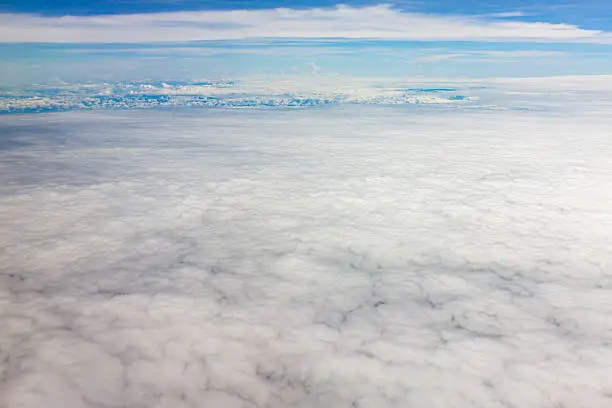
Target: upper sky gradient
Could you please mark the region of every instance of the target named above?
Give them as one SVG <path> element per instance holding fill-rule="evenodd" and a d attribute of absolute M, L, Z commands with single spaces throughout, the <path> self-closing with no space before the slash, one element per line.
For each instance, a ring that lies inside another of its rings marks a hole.
<path fill-rule="evenodd" d="M 331 74 L 377 76 L 432 76 L 457 77 L 610 74 L 612 63 L 612 0 L 461 0 L 385 1 L 353 0 L 339 3 L 333 0 L 262 0 L 101 0 L 5 0 L 0 6 L 0 71 L 0 84 L 58 79 L 117 80 L 148 78 L 173 79 L 179 78 L 230 77 L 266 74 Z"/>
<path fill-rule="evenodd" d="M 578 24 L 597 29 L 612 29 L 612 3 L 608 0 L 446 0 L 385 1 L 361 0 L 338 1 L 334 0 L 263 0 L 259 1 L 247 0 L 66 0 L 49 1 L 45 0 L 4 0 L 0 5 L 0 12 L 21 13 L 34 13 L 48 16 L 122 14 L 206 10 L 266 9 L 279 7 L 300 9 L 316 7 L 331 7 L 342 4 L 358 7 L 375 5 L 383 3 L 391 5 L 400 10 L 426 13 L 447 14 L 516 13 L 525 13 L 521 20 L 532 20 Z"/>

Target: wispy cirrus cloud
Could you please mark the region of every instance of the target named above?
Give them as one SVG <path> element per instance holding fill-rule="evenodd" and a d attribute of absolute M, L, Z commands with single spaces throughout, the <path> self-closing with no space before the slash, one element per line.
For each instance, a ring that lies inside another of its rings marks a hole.
<path fill-rule="evenodd" d="M 520 11 L 516 11 L 514 12 L 507 12 L 491 13 L 483 15 L 486 16 L 496 18 L 511 18 L 522 17 L 530 15 L 530 13 L 528 13 Z"/>
<path fill-rule="evenodd" d="M 466 57 L 471 54 L 465 53 L 448 53 L 446 54 L 438 54 L 422 56 L 417 58 L 415 62 L 426 63 L 432 63 L 444 61 L 454 59 Z"/>
<path fill-rule="evenodd" d="M 132 43 L 264 38 L 362 38 L 425 41 L 496 41 L 612 43 L 612 32 L 584 29 L 574 25 L 508 20 L 507 17 L 520 17 L 522 13 L 483 16 L 426 14 L 400 11 L 388 5 L 358 8 L 339 6 L 335 8 L 245 10 L 181 12 L 123 15 L 46 17 L 30 14 L 0 14 L 0 42 L 114 43 Z"/>
<path fill-rule="evenodd" d="M 416 59 L 417 62 L 426 63 L 434 63 L 454 59 L 471 60 L 485 58 L 493 58 L 497 61 L 503 62 L 502 61 L 510 59 L 514 60 L 521 59 L 534 59 L 558 57 L 566 56 L 567 54 L 563 52 L 555 51 L 523 50 L 471 50 L 458 53 L 445 53 L 421 56 Z"/>

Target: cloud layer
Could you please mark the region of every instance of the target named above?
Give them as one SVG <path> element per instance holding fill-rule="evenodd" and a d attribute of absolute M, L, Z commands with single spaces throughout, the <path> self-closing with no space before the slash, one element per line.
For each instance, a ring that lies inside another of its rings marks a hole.
<path fill-rule="evenodd" d="M 286 9 L 182 12 L 124 15 L 47 17 L 25 14 L 0 14 L 0 42 L 135 43 L 149 42 L 263 38 L 350 38 L 397 39 L 424 41 L 448 40 L 453 41 L 539 41 L 612 43 L 610 33 L 594 30 L 583 29 L 573 25 L 508 20 L 509 15 L 493 16 L 448 16 L 403 12 L 386 5 L 358 8 L 340 6 L 330 9 L 308 9 L 304 10 Z"/>
<path fill-rule="evenodd" d="M 142 407 L 306 408 L 455 407 L 609 407 L 612 383 L 609 373 L 612 302 L 612 221 L 608 204 L 612 199 L 612 174 L 609 106 L 587 115 L 585 105 L 594 108 L 593 99 L 576 92 L 551 98 L 564 112 L 424 107 L 380 108 L 348 107 L 261 111 L 199 110 L 69 113 L 4 117 L 0 129 L 0 406 L 25 408 Z M 518 99 L 528 108 L 527 95 L 537 91 L 535 80 Z"/>

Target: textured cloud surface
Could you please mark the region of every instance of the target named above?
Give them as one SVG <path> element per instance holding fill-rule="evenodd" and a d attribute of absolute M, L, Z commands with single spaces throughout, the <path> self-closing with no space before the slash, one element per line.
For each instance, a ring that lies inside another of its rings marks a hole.
<path fill-rule="evenodd" d="M 403 12 L 386 5 L 358 8 L 342 6 L 326 9 L 281 9 L 179 12 L 123 15 L 46 17 L 27 14 L 0 14 L 0 42 L 129 43 L 258 38 L 368 38 L 413 40 L 488 41 L 539 41 L 612 43 L 611 34 L 605 31 L 584 29 L 574 25 L 506 20 L 506 16 L 491 16 L 440 15 Z"/>
<path fill-rule="evenodd" d="M 570 101 L 575 113 L 457 108 L 344 106 L 291 110 L 160 110 L 121 112 L 82 112 L 4 116 L 0 130 L 0 407 L 90 407 L 363 407 L 609 407 L 611 403 L 612 254 L 612 172 L 611 117 L 576 107 L 590 102 L 579 95 Z"/>

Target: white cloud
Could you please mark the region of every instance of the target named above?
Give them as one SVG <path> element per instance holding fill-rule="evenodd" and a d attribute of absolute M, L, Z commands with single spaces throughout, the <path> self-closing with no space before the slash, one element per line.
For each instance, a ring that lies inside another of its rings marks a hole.
<path fill-rule="evenodd" d="M 492 61 L 511 58 L 512 59 L 519 59 L 534 58 L 538 59 L 564 56 L 568 54 L 562 52 L 554 51 L 524 50 L 501 50 L 497 51 L 493 50 L 469 50 L 458 53 L 451 53 L 427 55 L 416 58 L 416 62 L 429 62 L 434 63 L 452 59 L 461 59 L 467 61 L 481 60 L 483 58 L 488 58 Z"/>
<path fill-rule="evenodd" d="M 499 18 L 457 15 L 453 16 L 403 12 L 385 5 L 357 8 L 342 6 L 330 9 L 310 9 L 304 10 L 282 9 L 182 12 L 124 15 L 46 17 L 22 14 L 0 14 L 0 42 L 116 42 L 123 43 L 260 38 L 366 38 L 420 40 L 425 41 L 444 40 L 507 41 L 611 42 L 610 33 L 594 30 L 582 29 L 574 25 L 533 22 L 510 21 Z"/>
<path fill-rule="evenodd" d="M 448 60 L 453 59 L 468 57 L 471 55 L 467 53 L 447 53 L 445 54 L 440 54 L 428 55 L 416 58 L 415 61 L 420 62 L 434 63 Z"/>
<path fill-rule="evenodd" d="M 6 407 L 271 407 L 473 407 L 609 406 L 611 350 L 607 343 L 612 325 L 610 257 L 612 224 L 607 203 L 612 200 L 610 92 L 599 92 L 609 105 L 595 111 L 594 99 L 577 93 L 546 94 L 556 108 L 542 112 L 492 109 L 362 108 L 236 111 L 204 110 L 97 112 L 4 116 L 0 127 L 0 394 Z M 534 89 L 536 80 L 496 81 L 497 86 Z M 543 80 L 562 89 L 561 83 L 611 82 L 606 78 Z M 541 108 L 522 96 L 513 101 L 526 108 Z"/>
<path fill-rule="evenodd" d="M 493 13 L 485 14 L 484 16 L 499 18 L 511 18 L 528 16 L 531 14 L 519 11 L 515 11 L 517 12 L 505 12 Z"/>

